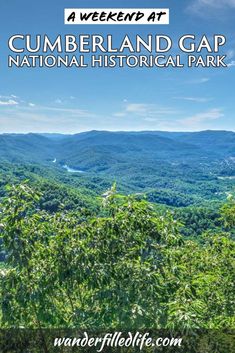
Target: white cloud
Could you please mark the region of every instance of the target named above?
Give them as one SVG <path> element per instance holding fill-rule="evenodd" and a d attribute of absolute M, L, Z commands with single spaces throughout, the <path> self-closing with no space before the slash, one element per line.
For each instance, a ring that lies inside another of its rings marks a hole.
<path fill-rule="evenodd" d="M 193 11 L 198 12 L 204 10 L 205 8 L 214 9 L 228 9 L 235 8 L 235 0 L 197 0 L 193 2 L 189 8 L 190 9 Z M 203 13 L 200 14 L 203 15 Z"/>
<path fill-rule="evenodd" d="M 222 117 L 224 117 L 224 115 L 221 110 L 221 109 L 214 108 L 209 110 L 208 111 L 196 114 L 190 117 L 185 119 L 179 120 L 179 122 L 185 125 L 191 126 L 193 127 L 198 124 L 201 123 L 207 122 L 212 120 L 216 120 Z"/>
<path fill-rule="evenodd" d="M 189 83 L 196 84 L 202 84 L 208 82 L 210 79 L 207 77 L 203 77 L 201 78 L 189 81 Z"/>
<path fill-rule="evenodd" d="M 49 111 L 59 113 L 67 113 L 68 116 L 86 117 L 92 117 L 96 116 L 96 115 L 86 110 L 79 109 L 75 108 L 76 109 L 70 108 L 62 108 L 43 106 L 37 106 L 38 111 Z"/>
<path fill-rule="evenodd" d="M 145 118 L 144 120 L 147 122 L 155 122 L 159 120 L 160 119 L 152 118 Z"/>
<path fill-rule="evenodd" d="M 172 97 L 175 99 L 179 100 L 192 101 L 190 102 L 204 103 L 208 102 L 212 100 L 212 98 L 196 97 Z"/>
<path fill-rule="evenodd" d="M 125 117 L 126 115 L 126 113 L 124 112 L 116 112 L 118 113 L 114 113 L 113 116 L 116 117 Z"/>
<path fill-rule="evenodd" d="M 19 97 L 18 97 L 14 95 L 0 95 L 0 99 L 12 99 L 13 98 L 17 100 Z"/>
<path fill-rule="evenodd" d="M 14 106 L 18 109 L 25 107 L 34 107 L 36 106 L 34 103 L 23 100 L 19 97 L 13 94 L 9 95 L 0 95 L 0 106 Z"/>
<path fill-rule="evenodd" d="M 0 109 L 0 132 L 6 132 L 66 132 L 73 133 L 87 129 L 85 127 L 90 125 L 90 130 L 96 123 L 96 129 L 99 129 L 99 123 L 103 118 L 89 111 L 78 109 L 70 109 L 55 107 L 40 106 L 36 105 L 33 109 L 30 105 L 19 105 L 16 110 L 6 106 Z"/>
<path fill-rule="evenodd" d="M 14 106 L 20 104 L 15 100 L 11 99 L 3 100 L 1 98 L 0 102 L 0 106 Z"/>
<path fill-rule="evenodd" d="M 228 50 L 228 51 L 226 55 L 226 58 L 229 60 L 233 58 L 235 53 L 233 49 L 232 49 Z"/>
<path fill-rule="evenodd" d="M 134 103 L 129 103 L 131 104 L 127 104 L 126 109 L 125 109 L 127 113 L 134 113 L 138 115 L 145 115 L 149 113 L 153 109 L 154 105 L 150 104 Z"/>
<path fill-rule="evenodd" d="M 58 98 L 58 99 L 55 100 L 55 103 L 58 104 L 62 104 L 62 100 Z"/>
<path fill-rule="evenodd" d="M 227 67 L 234 67 L 235 65 L 235 60 L 231 61 L 231 62 L 227 64 Z"/>
<path fill-rule="evenodd" d="M 155 104 L 137 103 L 127 103 L 122 111 L 111 114 L 115 117 L 125 117 L 125 116 L 129 118 L 132 117 L 140 117 L 144 118 L 144 120 L 149 121 L 145 119 L 154 119 L 155 120 L 162 116 L 178 114 L 179 112 L 169 107 L 165 107 L 159 106 Z"/>

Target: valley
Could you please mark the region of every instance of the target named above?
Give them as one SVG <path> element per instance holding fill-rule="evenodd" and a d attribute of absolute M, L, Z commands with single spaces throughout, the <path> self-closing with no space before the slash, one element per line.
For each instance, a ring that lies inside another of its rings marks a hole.
<path fill-rule="evenodd" d="M 234 232 L 235 133 L 225 131 L 205 131 L 197 133 L 143 132 L 118 132 L 92 131 L 73 135 L 45 134 L 0 134 L 0 246 L 1 304 L 0 327 L 48 328 L 79 327 L 113 329 L 120 327 L 124 330 L 153 328 L 178 329 L 221 329 L 234 327 Z"/>
<path fill-rule="evenodd" d="M 226 131 L 206 131 L 190 133 L 179 133 L 156 131 L 126 132 L 91 131 L 72 135 L 48 134 L 8 134 L 0 135 L 0 162 L 28 167 L 37 166 L 45 171 L 45 176 L 51 172 L 54 178 L 71 186 L 91 183 L 96 177 L 101 181 L 100 185 L 96 184 L 91 188 L 103 192 L 102 183 L 105 187 L 110 186 L 117 181 L 118 189 L 125 194 L 134 193 L 143 193 L 149 201 L 164 204 L 175 207 L 183 207 L 196 204 L 202 204 L 226 200 L 227 193 L 231 193 L 234 187 L 235 165 L 235 133 Z"/>

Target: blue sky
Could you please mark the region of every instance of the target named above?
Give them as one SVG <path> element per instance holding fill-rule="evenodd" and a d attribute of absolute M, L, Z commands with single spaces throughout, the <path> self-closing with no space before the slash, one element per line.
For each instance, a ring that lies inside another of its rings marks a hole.
<path fill-rule="evenodd" d="M 73 133 L 95 129 L 100 130 L 150 130 L 195 131 L 209 129 L 218 129 L 235 130 L 234 107 L 235 59 L 235 0 L 164 0 L 141 0 L 93 0 L 42 0 L 37 2 L 26 0 L 2 0 L 0 4 L 0 125 L 0 132 L 50 132 Z M 171 36 L 174 42 L 183 34 L 194 34 L 199 37 L 205 34 L 210 38 L 215 34 L 224 34 L 228 39 L 223 51 L 227 56 L 228 69 L 160 69 L 156 68 L 136 69 L 13 69 L 7 68 L 7 57 L 10 53 L 7 45 L 9 37 L 17 33 L 26 34 L 46 34 L 52 38 L 60 34 L 112 34 L 117 40 L 128 34 L 132 39 L 137 33 L 143 37 L 149 34 L 165 34 Z M 169 7 L 171 22 L 169 26 L 67 26 L 63 24 L 63 10 L 70 7 L 114 7 L 119 8 L 130 7 Z"/>

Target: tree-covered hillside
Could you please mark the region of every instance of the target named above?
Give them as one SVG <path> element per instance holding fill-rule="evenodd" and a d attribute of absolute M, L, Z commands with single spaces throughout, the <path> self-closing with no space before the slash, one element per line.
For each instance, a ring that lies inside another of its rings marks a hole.
<path fill-rule="evenodd" d="M 132 329 L 158 328 L 191 330 L 199 328 L 210 329 L 234 328 L 234 247 L 235 225 L 233 133 L 221 132 L 183 133 L 152 132 L 130 133 L 92 132 L 70 136 L 52 135 L 0 135 L 0 235 L 1 327 L 28 327 L 32 328 L 55 327 L 115 328 Z M 222 137 L 229 139 L 228 147 Z"/>
<path fill-rule="evenodd" d="M 152 205 L 144 201 L 139 201 L 132 197 L 124 197 L 117 194 L 114 185 L 103 198 L 103 215 L 83 218 L 80 209 L 73 212 L 62 210 L 52 214 L 40 209 L 40 200 L 42 196 L 24 182 L 18 186 L 9 187 L 7 194 L 1 204 L 1 233 L 6 254 L 5 268 L 1 270 L 1 304 L 2 312 L 1 327 L 29 327 L 33 328 L 48 327 L 69 327 L 109 329 L 148 329 L 152 328 L 183 329 L 209 328 L 214 329 L 234 328 L 234 241 L 231 236 L 231 228 L 235 225 L 234 212 L 235 203 L 232 198 L 220 211 L 225 230 L 216 232 L 205 232 L 200 241 L 184 238 L 180 233 L 181 226 L 168 210 L 156 211 Z"/>
<path fill-rule="evenodd" d="M 42 175 L 50 174 L 54 178 L 61 182 L 76 186 L 81 183 L 88 184 L 88 189 L 98 189 L 101 193 L 116 180 L 122 193 L 139 193 L 147 196 L 149 201 L 173 206 L 182 207 L 207 202 L 224 200 L 233 188 L 235 175 L 235 133 L 225 131 L 204 131 L 196 133 L 144 132 L 118 132 L 92 131 L 73 135 L 45 134 L 41 135 L 31 134 L 24 135 L 10 134 L 0 135 L 0 160 L 4 163 L 8 162 L 29 167 L 29 165 L 40 166 Z M 98 178 L 98 182 L 93 181 Z"/>

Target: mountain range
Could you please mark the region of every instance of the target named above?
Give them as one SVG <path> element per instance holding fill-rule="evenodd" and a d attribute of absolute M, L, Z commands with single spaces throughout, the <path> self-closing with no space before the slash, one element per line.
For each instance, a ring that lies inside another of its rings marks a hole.
<path fill-rule="evenodd" d="M 176 204 L 175 198 L 180 199 L 179 205 L 186 204 L 184 200 L 187 195 L 187 204 L 199 198 L 210 200 L 216 198 L 225 197 L 234 186 L 235 166 L 235 133 L 227 131 L 175 132 L 153 131 L 129 132 L 90 131 L 72 135 L 52 134 L 0 134 L 0 161 L 12 164 L 39 165 L 44 168 L 52 170 L 57 174 L 62 173 L 78 178 L 90 180 L 89 178 L 99 177 L 107 184 L 116 180 L 124 192 L 147 192 L 149 200 L 154 201 L 164 198 L 163 202 Z"/>
<path fill-rule="evenodd" d="M 177 132 L 148 131 L 138 132 L 119 132 L 97 131 L 92 131 L 72 135 L 52 134 L 4 134 L 0 135 L 0 158 L 12 162 L 34 162 L 47 163 L 56 158 L 59 164 L 67 163 L 73 167 L 82 167 L 88 170 L 95 168 L 102 162 L 108 169 L 115 162 L 123 162 L 133 157 L 146 161 L 151 160 L 183 161 L 203 159 L 218 160 L 235 156 L 235 133 L 228 131 Z"/>

